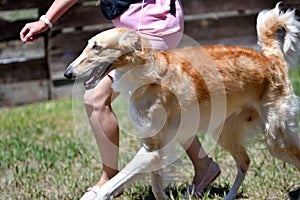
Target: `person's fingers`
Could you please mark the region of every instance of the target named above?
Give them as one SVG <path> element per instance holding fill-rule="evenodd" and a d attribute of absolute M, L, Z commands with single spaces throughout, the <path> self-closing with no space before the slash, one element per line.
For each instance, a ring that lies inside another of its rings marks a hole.
<path fill-rule="evenodd" d="M 34 36 L 33 35 L 31 31 L 30 31 L 25 35 L 24 39 L 24 42 L 33 41 L 30 39 Z"/>
<path fill-rule="evenodd" d="M 29 32 L 29 30 L 26 25 L 21 31 L 20 33 L 20 37 L 21 41 L 25 43 L 26 41 L 26 36 Z"/>
<path fill-rule="evenodd" d="M 27 39 L 27 42 L 31 42 L 38 39 L 39 37 L 34 35 L 30 37 Z"/>

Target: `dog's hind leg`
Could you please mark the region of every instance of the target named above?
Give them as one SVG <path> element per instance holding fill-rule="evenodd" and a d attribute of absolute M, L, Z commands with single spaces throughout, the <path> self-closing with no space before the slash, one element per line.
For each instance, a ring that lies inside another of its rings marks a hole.
<path fill-rule="evenodd" d="M 287 126 L 277 126 L 273 123 L 271 122 L 272 124 L 267 123 L 266 126 L 265 134 L 265 138 L 267 145 L 268 149 L 272 156 L 294 165 L 300 172 L 300 146 L 299 139 L 297 135 L 297 131 L 293 131 Z M 299 122 L 294 122 L 297 123 Z"/>
<path fill-rule="evenodd" d="M 297 118 L 298 110 L 298 100 L 296 96 L 292 94 L 288 98 L 280 99 L 267 107 L 265 112 L 266 118 L 265 129 L 264 133 L 268 149 L 273 156 L 291 164 L 293 164 L 300 172 L 300 143 L 298 133 L 298 116 Z"/>
<path fill-rule="evenodd" d="M 162 162 L 162 160 L 159 154 L 159 151 L 155 151 L 149 152 L 146 148 L 142 147 L 135 156 L 128 164 L 125 168 L 121 170 L 118 174 L 111 179 L 101 187 L 95 199 L 98 200 L 107 200 L 111 199 L 121 191 L 123 190 L 125 186 L 128 186 L 135 181 L 140 178 L 143 177 L 146 172 L 149 172 L 154 171 L 161 168 Z"/>
<path fill-rule="evenodd" d="M 296 138 L 292 139 L 291 135 L 282 132 L 282 131 L 279 127 L 278 129 L 274 131 L 276 132 L 276 136 L 272 135 L 273 134 L 268 131 L 266 131 L 265 136 L 266 141 L 268 148 L 268 149 L 272 156 L 294 165 L 300 172 L 300 148 L 298 138 Z M 287 136 L 282 136 L 284 135 L 289 135 Z M 289 137 L 288 139 L 286 138 Z"/>

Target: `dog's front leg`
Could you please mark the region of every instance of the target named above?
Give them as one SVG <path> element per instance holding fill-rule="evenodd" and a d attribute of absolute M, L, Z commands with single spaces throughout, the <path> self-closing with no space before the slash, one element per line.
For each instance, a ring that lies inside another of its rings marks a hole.
<path fill-rule="evenodd" d="M 163 174 L 163 169 L 159 169 L 159 170 L 151 172 L 152 191 L 154 195 L 157 200 L 162 200 L 167 199 L 167 197 L 164 192 L 163 183 L 162 172 Z"/>
<path fill-rule="evenodd" d="M 123 190 L 125 186 L 128 186 L 136 180 L 144 176 L 144 173 L 154 171 L 160 168 L 162 164 L 162 160 L 159 154 L 159 151 L 155 151 L 149 152 L 146 148 L 142 147 L 135 156 L 128 164 L 125 168 L 121 170 L 118 174 L 111 179 L 101 187 L 99 192 L 97 193 L 96 200 L 102 200 L 113 199 L 114 196 L 119 192 Z"/>

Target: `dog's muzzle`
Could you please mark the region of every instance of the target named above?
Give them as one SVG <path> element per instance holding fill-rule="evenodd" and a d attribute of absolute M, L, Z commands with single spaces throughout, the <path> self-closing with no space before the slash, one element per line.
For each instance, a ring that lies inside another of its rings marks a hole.
<path fill-rule="evenodd" d="M 112 63 L 106 63 L 102 65 L 104 66 L 99 66 L 95 67 L 92 69 L 90 74 L 86 80 L 84 82 L 85 89 L 91 89 L 95 87 L 102 78 L 110 72 L 112 67 Z M 68 79 L 73 79 L 77 78 L 77 76 L 72 70 L 68 69 L 64 72 L 64 77 Z M 84 74 L 80 75 L 81 76 Z"/>

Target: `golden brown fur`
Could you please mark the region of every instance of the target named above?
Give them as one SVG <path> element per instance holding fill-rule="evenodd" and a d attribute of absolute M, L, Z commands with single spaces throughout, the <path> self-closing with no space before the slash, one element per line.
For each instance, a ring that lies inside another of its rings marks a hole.
<path fill-rule="evenodd" d="M 176 142 L 181 143 L 186 141 L 198 132 L 211 132 L 222 147 L 232 154 L 236 162 L 238 171 L 234 184 L 225 199 L 234 199 L 239 187 L 243 180 L 250 163 L 250 159 L 244 146 L 244 140 L 251 133 L 263 132 L 270 152 L 274 156 L 292 164 L 300 170 L 300 147 L 298 135 L 298 99 L 293 92 L 287 73 L 288 67 L 275 35 L 278 28 L 285 28 L 287 33 L 284 46 L 284 54 L 291 48 L 296 35 L 299 31 L 300 23 L 295 19 L 294 11 L 281 12 L 278 5 L 273 10 L 260 12 L 257 23 L 258 37 L 263 53 L 245 47 L 215 45 L 203 47 L 192 47 L 168 51 L 155 51 L 149 48 L 147 40 L 139 36 L 136 32 L 121 28 L 108 30 L 92 38 L 81 56 L 70 65 L 66 72 L 66 76 L 75 78 L 92 69 L 97 69 L 86 83 L 87 89 L 94 85 L 95 79 L 99 79 L 114 69 L 116 70 L 113 88 L 125 96 L 129 103 L 129 115 L 134 125 L 142 135 L 144 145 L 135 157 L 123 171 L 103 186 L 97 195 L 97 199 L 108 199 L 113 196 L 124 186 L 132 182 L 141 173 L 151 170 L 154 193 L 157 199 L 165 199 L 161 183 L 161 167 L 170 163 L 169 159 L 174 153 L 172 149 Z"/>

